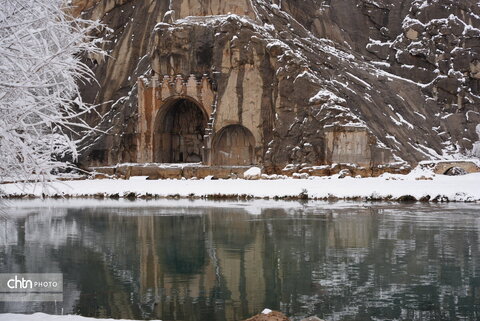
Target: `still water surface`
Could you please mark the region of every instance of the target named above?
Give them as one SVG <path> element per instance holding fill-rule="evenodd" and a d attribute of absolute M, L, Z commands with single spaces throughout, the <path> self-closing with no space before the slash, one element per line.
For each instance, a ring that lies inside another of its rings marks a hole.
<path fill-rule="evenodd" d="M 60 303 L 31 303 L 0 302 L 0 312 L 21 312 L 71 313 L 94 317 L 141 319 L 218 321 L 241 320 L 260 312 L 265 307 L 282 311 L 295 320 L 312 315 L 329 320 L 480 320 L 480 204 L 414 205 L 350 203 L 285 202 L 259 201 L 245 203 L 192 201 L 60 201 L 13 201 L 0 212 L 0 273 L 64 273 L 64 301 Z"/>

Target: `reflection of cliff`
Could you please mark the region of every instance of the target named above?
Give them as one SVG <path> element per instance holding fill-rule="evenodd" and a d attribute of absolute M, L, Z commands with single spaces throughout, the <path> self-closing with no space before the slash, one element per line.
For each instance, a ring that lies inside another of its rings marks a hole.
<path fill-rule="evenodd" d="M 200 216 L 138 217 L 138 240 L 140 268 L 140 298 L 145 310 L 161 318 L 194 320 L 196 315 L 224 314 L 220 319 L 234 320 L 246 315 L 258 313 L 257 305 L 264 301 L 263 258 L 263 238 L 258 229 L 248 221 L 248 215 L 241 211 L 225 211 L 214 215 Z"/>
<path fill-rule="evenodd" d="M 196 312 L 192 306 L 185 304 L 205 294 L 205 290 L 215 286 L 215 275 L 214 270 L 207 256 L 204 233 L 205 216 L 186 216 L 154 217 L 137 217 L 138 233 L 139 263 L 140 267 L 139 274 L 140 285 L 139 294 L 144 313 L 152 313 L 157 316 L 169 319 L 183 319 Z"/>
<path fill-rule="evenodd" d="M 374 238 L 375 230 L 375 218 L 371 215 L 347 215 L 349 214 L 339 216 L 329 222 L 328 233 L 328 246 L 330 247 L 339 249 L 344 248 L 368 248 L 370 241 Z"/>
<path fill-rule="evenodd" d="M 155 249 L 155 229 L 153 217 L 138 217 L 138 233 L 139 243 L 138 248 L 140 271 L 140 294 L 152 293 L 155 297 L 159 295 L 160 283 L 159 285 L 161 271 L 157 253 Z"/>
<path fill-rule="evenodd" d="M 168 320 L 194 320 L 198 317 L 215 320 L 237 320 L 256 313 L 265 306 L 280 309 L 279 302 L 290 302 L 292 293 L 308 293 L 314 282 L 312 278 L 317 268 L 309 262 L 327 262 L 328 248 L 367 247 L 374 225 L 370 216 L 352 216 L 322 219 L 288 215 L 283 211 L 265 211 L 260 220 L 253 220 L 253 216 L 242 210 L 208 209 L 204 215 L 142 216 L 118 216 L 114 212 L 91 210 L 66 212 L 53 218 L 50 213 L 29 218 L 25 236 L 20 228 L 17 233 L 22 241 L 21 245 L 31 250 L 38 244 L 62 251 L 59 259 L 39 257 L 35 265 L 44 260 L 57 263 L 67 276 L 77 282 L 77 287 L 81 293 L 73 309 L 87 316 L 127 318 L 150 317 Z"/>
<path fill-rule="evenodd" d="M 13 221 L 7 219 L 2 217 L 0 217 L 0 246 L 6 247 L 9 246 L 14 245 L 18 243 L 18 237 L 17 228 Z"/>
<path fill-rule="evenodd" d="M 72 236 L 79 232 L 74 221 L 64 219 L 68 211 L 61 209 L 52 209 L 46 213 L 40 213 L 36 210 L 29 209 L 25 210 L 7 207 L 0 214 L 0 273 L 58 273 L 62 271 L 62 264 L 57 259 L 58 254 Z M 63 307 L 53 302 L 0 302 L 0 312 L 7 311 L 21 313 L 28 311 L 42 311 L 48 313 L 60 313 Z M 66 290 L 63 296 L 64 313 L 74 313 L 72 307 L 80 295 L 76 283 L 69 279 L 64 279 L 64 286 Z"/>
<path fill-rule="evenodd" d="M 359 208 L 333 210 L 315 209 L 312 213 L 302 208 L 288 212 L 282 209 L 263 210 L 252 216 L 242 209 L 200 208 L 141 209 L 122 212 L 116 209 L 67 210 L 43 209 L 29 215 L 12 218 L 7 224 L 0 220 L 0 271 L 63 272 L 67 285 L 63 307 L 66 312 L 95 317 L 197 321 L 228 321 L 245 319 L 265 307 L 280 309 L 289 315 L 302 316 L 315 314 L 325 319 L 364 321 L 369 318 L 407 320 L 418 319 L 431 320 L 442 314 L 447 319 L 477 320 L 480 313 L 479 288 L 477 275 L 480 270 L 480 240 L 478 211 L 468 215 L 465 208 L 448 215 L 429 206 L 413 215 L 397 205 L 393 209 L 381 211 Z M 39 306 L 0 303 L 0 311 L 33 312 L 42 310 Z M 53 313 L 57 310 L 44 310 Z"/>
<path fill-rule="evenodd" d="M 229 290 L 231 294 L 230 298 L 232 305 L 226 312 L 226 319 L 231 320 L 237 319 L 242 315 L 252 315 L 258 313 L 258 304 L 265 301 L 265 285 L 264 276 L 262 272 L 264 267 L 264 239 L 262 231 L 259 227 L 260 224 L 251 221 L 251 216 L 242 211 L 221 210 L 217 215 L 211 216 L 213 236 L 215 241 L 216 251 L 220 269 L 226 286 Z"/>

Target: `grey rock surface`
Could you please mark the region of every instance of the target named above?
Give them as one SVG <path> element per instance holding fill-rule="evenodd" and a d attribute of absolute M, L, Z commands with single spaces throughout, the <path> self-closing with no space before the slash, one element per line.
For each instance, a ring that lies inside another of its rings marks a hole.
<path fill-rule="evenodd" d="M 274 1 L 254 0 L 243 3 L 226 0 L 220 2 L 189 0 L 168 1 L 112 0 L 78 0 L 78 5 L 86 16 L 100 19 L 113 30 L 98 33 L 110 41 L 106 46 L 109 58 L 89 60 L 95 72 L 98 84 L 85 85 L 82 91 L 85 99 L 92 103 L 104 103 L 99 110 L 99 115 L 89 115 L 88 122 L 108 130 L 108 134 L 94 134 L 83 139 L 81 165 L 101 165 L 137 161 L 138 114 L 137 109 L 137 78 L 158 75 L 208 76 L 217 94 L 217 105 L 241 116 L 249 99 L 261 100 L 255 112 L 259 117 L 257 161 L 270 172 L 279 172 L 288 164 L 320 165 L 334 163 L 335 152 L 327 148 L 330 140 L 342 135 L 357 142 L 367 141 L 367 148 L 359 152 L 365 159 L 358 160 L 372 167 L 404 162 L 413 165 L 422 160 L 439 158 L 449 154 L 470 155 L 479 138 L 477 132 L 480 116 L 480 9 L 476 0 L 447 0 L 429 1 L 407 0 L 350 0 Z M 245 81 L 252 70 L 261 77 L 256 81 Z M 366 138 L 353 133 L 352 128 L 361 128 Z M 344 145 L 345 152 L 351 152 L 353 147 Z"/>

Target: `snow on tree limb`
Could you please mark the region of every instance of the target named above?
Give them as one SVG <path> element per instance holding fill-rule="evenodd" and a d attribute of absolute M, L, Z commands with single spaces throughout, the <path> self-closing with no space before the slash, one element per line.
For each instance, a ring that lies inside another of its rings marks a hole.
<path fill-rule="evenodd" d="M 90 36 L 95 30 L 103 27 L 100 23 L 69 16 L 64 0 L 0 0 L 0 69 L 0 181 L 7 178 L 17 180 L 31 180 L 44 183 L 52 179 L 52 173 L 57 170 L 68 168 L 69 164 L 60 160 L 66 155 L 71 155 L 74 160 L 78 156 L 76 146 L 71 134 L 77 130 L 93 130 L 78 117 L 94 109 L 82 101 L 77 82 L 91 80 L 94 74 L 82 60 L 85 55 L 104 55 L 99 45 L 103 41 Z"/>

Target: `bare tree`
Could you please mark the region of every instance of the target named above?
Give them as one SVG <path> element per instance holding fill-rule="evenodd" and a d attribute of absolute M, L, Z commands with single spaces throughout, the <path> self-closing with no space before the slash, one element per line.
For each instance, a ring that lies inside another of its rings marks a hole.
<path fill-rule="evenodd" d="M 92 108 L 83 102 L 79 93 L 78 82 L 88 81 L 94 76 L 81 57 L 104 54 L 98 46 L 102 39 L 96 39 L 91 36 L 95 30 L 101 27 L 100 23 L 70 16 L 64 0 L 0 0 L 0 180 L 7 178 L 18 180 L 26 179 L 38 182 L 46 182 L 52 179 L 52 172 L 70 166 L 60 159 L 68 154 L 76 160 L 77 151 L 75 142 L 71 135 L 73 131 L 92 130 L 86 123 L 81 121 L 82 114 L 90 112 Z"/>

